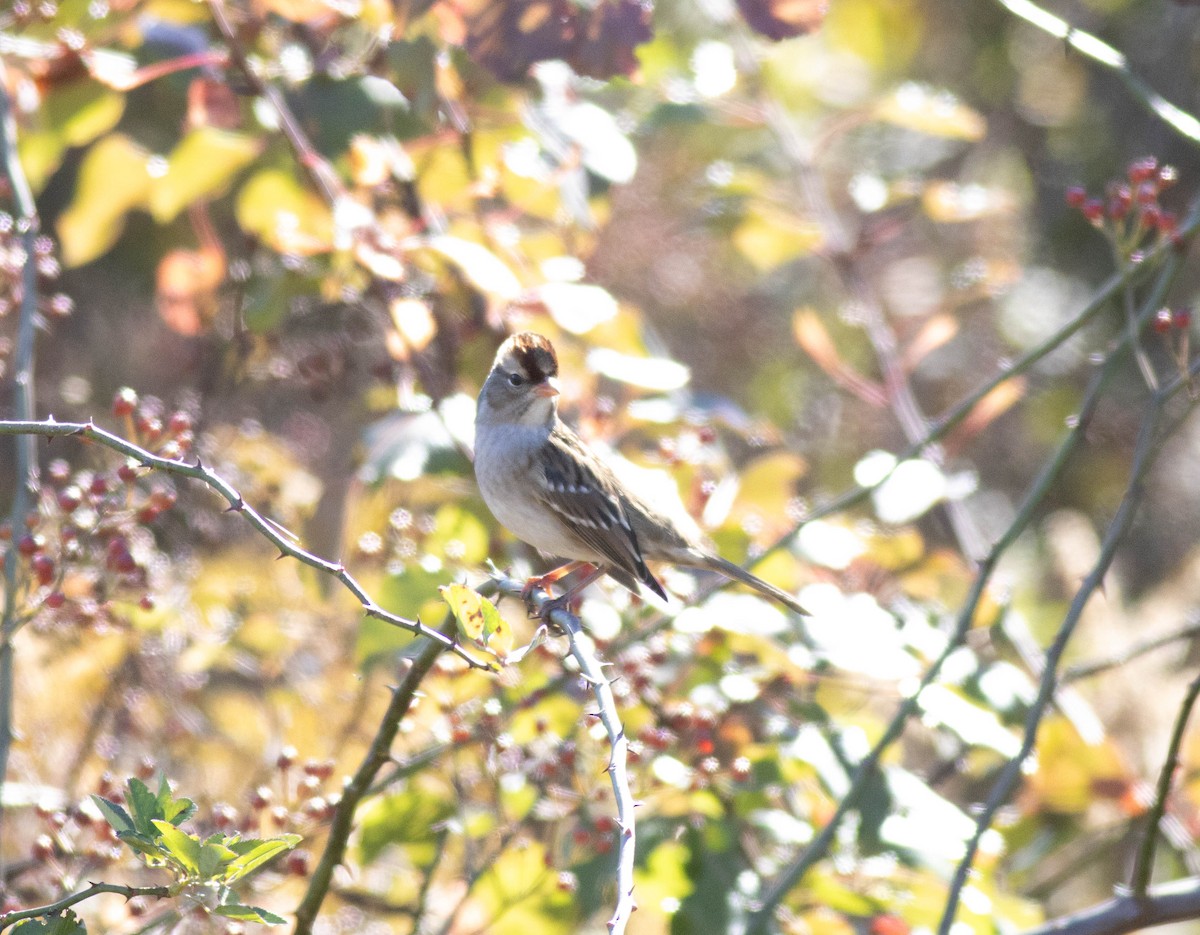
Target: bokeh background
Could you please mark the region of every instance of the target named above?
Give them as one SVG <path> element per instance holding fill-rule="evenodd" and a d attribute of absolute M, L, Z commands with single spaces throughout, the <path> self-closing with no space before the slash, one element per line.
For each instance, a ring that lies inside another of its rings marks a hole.
<path fill-rule="evenodd" d="M 749 595 L 723 591 L 669 617 L 614 588 L 590 591 L 582 618 L 616 668 L 641 801 L 636 933 L 737 931 L 754 900 L 831 818 L 858 763 L 943 649 L 958 644 L 824 856 L 783 901 L 775 920 L 783 932 L 897 932 L 937 926 L 976 812 L 1019 743 L 1051 643 L 1124 501 L 1151 392 L 1187 369 L 1195 289 L 1189 222 L 1200 167 L 1192 125 L 1154 112 L 1155 99 L 1196 111 L 1197 5 L 1165 0 L 1095 0 L 1034 6 L 1018 0 L 656 0 L 263 0 L 225 5 L 181 0 L 19 1 L 0 13 L 0 58 L 19 156 L 41 219 L 35 414 L 98 423 L 165 456 L 198 456 L 316 554 L 344 562 L 386 609 L 434 623 L 445 613 L 438 586 L 485 580 L 487 559 L 525 574 L 548 566 L 494 523 L 476 494 L 469 462 L 473 397 L 504 334 L 529 327 L 551 336 L 563 362 L 565 415 L 590 437 L 669 482 L 725 554 L 800 594 L 815 616 L 803 626 Z M 40 442 L 34 536 L 11 588 L 15 703 L 0 845 L 6 907 L 46 904 L 87 878 L 153 879 L 106 836 L 84 797 L 160 771 L 201 806 L 195 828 L 302 833 L 301 851 L 254 882 L 254 899 L 285 917 L 294 910 L 329 826 L 341 777 L 355 769 L 414 647 L 409 635 L 369 619 L 337 584 L 276 553 L 204 488 L 150 473 L 131 478 L 116 453 L 70 441 Z M 590 700 L 553 640 L 493 676 L 439 663 L 393 750 L 398 762 L 357 815 L 350 850 L 320 923 L 323 932 L 600 932 L 612 901 L 612 828 L 605 745 L 585 716 Z M 1060 664 L 1086 666 L 1163 635 L 1163 646 L 1061 683 L 1014 794 L 986 836 L 957 918 L 973 931 L 1016 931 L 1105 899 L 1128 874 L 1195 656 L 1200 435 L 1186 388 L 1170 401 L 1137 513 Z M 1194 873 L 1198 751 L 1187 733 L 1156 866 L 1161 880 Z M 13 376 L 23 260 L 10 172 L 0 242 L 0 364 Z M 94 931 L 237 930 L 243 924 L 163 905 L 113 902 L 92 910 Z M 1166 324 L 1141 328 L 1138 355 L 1114 363 L 1072 453 L 1027 511 L 1021 499 L 1077 426 L 1086 392 L 1148 302 L 1170 309 Z M 1176 220 L 1133 227 L 1109 205 L 1153 159 L 1153 208 Z M 1017 521 L 1024 531 L 1001 553 L 979 606 L 965 603 L 984 557 Z M 910 458 L 886 485 L 809 523 L 801 522 L 895 463 Z M 993 392 L 919 453 L 939 419 L 989 382 Z M 0 447 L 0 498 L 13 499 L 17 465 L 9 442 Z M 500 604 L 520 645 L 535 632 L 517 601 Z M 1020 362 L 1079 315 L 1087 320 L 1029 367 Z M 667 572 L 680 609 L 706 582 Z M 1053 33 L 1064 20 L 1095 43 L 1081 51 Z M 1098 221 L 1069 193 L 1077 185 L 1101 201 Z M 1112 275 L 1128 283 L 1083 314 Z"/>

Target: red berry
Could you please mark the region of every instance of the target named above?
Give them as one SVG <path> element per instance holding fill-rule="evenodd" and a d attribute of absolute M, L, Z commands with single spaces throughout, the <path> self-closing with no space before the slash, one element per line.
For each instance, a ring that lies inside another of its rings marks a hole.
<path fill-rule="evenodd" d="M 1157 311 L 1153 320 L 1152 325 L 1155 331 L 1161 334 L 1166 334 L 1171 329 L 1172 323 L 1172 315 L 1169 309 L 1164 308 Z"/>
<path fill-rule="evenodd" d="M 1068 206 L 1078 209 L 1082 207 L 1087 199 L 1087 191 L 1081 186 L 1070 186 L 1065 193 L 1065 200 Z"/>
<path fill-rule="evenodd" d="M 308 760 L 304 766 L 304 771 L 306 775 L 322 780 L 326 780 L 333 774 L 335 767 L 335 762 L 330 759 L 321 761 L 313 760 Z"/>
<path fill-rule="evenodd" d="M 1155 157 L 1147 156 L 1134 161 L 1129 165 L 1128 172 L 1129 179 L 1136 184 L 1151 180 L 1156 176 L 1158 169 L 1158 164 Z"/>
<path fill-rule="evenodd" d="M 112 405 L 112 411 L 115 416 L 119 417 L 123 417 L 131 415 L 136 407 L 138 402 L 138 397 L 135 391 L 128 387 L 123 387 L 117 391 L 114 397 Z"/>
<path fill-rule="evenodd" d="M 53 591 L 45 597 L 44 604 L 51 609 L 57 609 L 62 607 L 65 602 L 65 595 L 60 591 Z"/>
<path fill-rule="evenodd" d="M 88 491 L 94 496 L 100 497 L 108 493 L 109 487 L 107 479 L 102 475 L 94 475 Z"/>
<path fill-rule="evenodd" d="M 40 585 L 48 585 L 54 580 L 55 574 L 55 562 L 48 556 L 43 553 L 39 553 L 32 558 L 32 568 Z"/>
<path fill-rule="evenodd" d="M 1105 208 L 1104 203 L 1099 199 L 1088 199 L 1083 205 L 1081 210 L 1086 219 L 1094 224 L 1098 223 L 1103 219 Z"/>
<path fill-rule="evenodd" d="M 146 505 L 137 511 L 136 516 L 139 523 L 147 525 L 155 521 L 162 512 L 151 505 Z"/>
<path fill-rule="evenodd" d="M 1169 187 L 1177 182 L 1178 178 L 1178 173 L 1175 167 L 1171 165 L 1164 165 L 1159 169 L 1158 176 L 1158 181 L 1160 188 L 1164 188 Z"/>
<path fill-rule="evenodd" d="M 1181 307 L 1174 310 L 1172 316 L 1172 324 L 1178 330 L 1187 330 L 1190 326 L 1192 317 L 1190 309 L 1186 307 Z"/>
<path fill-rule="evenodd" d="M 71 474 L 71 468 L 68 462 L 63 459 L 55 459 L 48 465 L 47 472 L 50 481 L 57 486 L 63 486 L 69 481 Z"/>
<path fill-rule="evenodd" d="M 1157 228 L 1162 218 L 1162 213 L 1157 205 L 1148 205 L 1142 208 L 1141 219 L 1145 227 L 1152 230 Z"/>
<path fill-rule="evenodd" d="M 176 503 L 176 494 L 171 490 L 164 488 L 157 488 L 151 492 L 148 504 L 160 513 L 169 509 Z"/>
<path fill-rule="evenodd" d="M 286 863 L 288 873 L 297 876 L 307 876 L 309 872 L 309 856 L 307 851 L 303 850 L 296 850 L 289 853 Z"/>
<path fill-rule="evenodd" d="M 192 419 L 187 413 L 180 411 L 175 411 L 170 417 L 168 423 L 169 430 L 172 434 L 177 436 L 182 433 L 191 430 L 193 426 Z"/>
<path fill-rule="evenodd" d="M 259 786 L 251 796 L 250 803 L 252 808 L 256 810 L 260 810 L 270 804 L 273 799 L 273 792 L 268 786 Z"/>
<path fill-rule="evenodd" d="M 43 547 L 43 543 L 35 536 L 27 533 L 21 537 L 17 544 L 18 554 L 28 557 L 39 551 Z"/>
<path fill-rule="evenodd" d="M 155 600 L 153 596 L 149 594 L 144 594 L 139 601 L 139 607 L 145 611 L 150 611 L 154 609 L 155 605 Z"/>
<path fill-rule="evenodd" d="M 127 552 L 120 555 L 114 560 L 113 565 L 114 570 L 123 574 L 131 574 L 136 571 L 138 566 L 132 555 Z"/>
<path fill-rule="evenodd" d="M 82 492 L 77 485 L 70 485 L 58 493 L 57 501 L 60 509 L 64 512 L 69 513 L 75 510 L 80 504 L 82 500 Z"/>
<path fill-rule="evenodd" d="M 1157 224 L 1159 231 L 1168 237 L 1172 237 L 1176 233 L 1178 225 L 1178 218 L 1173 212 L 1167 211 L 1161 211 Z"/>
<path fill-rule="evenodd" d="M 281 770 L 287 770 L 295 763 L 298 756 L 298 752 L 295 747 L 290 745 L 284 747 L 277 756 L 276 767 Z"/>
<path fill-rule="evenodd" d="M 577 891 L 578 887 L 578 879 L 574 873 L 567 871 L 558 873 L 556 881 L 556 887 L 560 892 L 573 893 Z"/>
<path fill-rule="evenodd" d="M 39 863 L 43 863 L 49 860 L 54 856 L 55 848 L 53 840 L 48 834 L 42 834 L 37 836 L 33 844 L 32 851 L 33 858 Z"/>
<path fill-rule="evenodd" d="M 1137 186 L 1136 199 L 1140 205 L 1147 206 L 1157 204 L 1158 196 L 1158 190 L 1156 185 L 1150 181 Z"/>

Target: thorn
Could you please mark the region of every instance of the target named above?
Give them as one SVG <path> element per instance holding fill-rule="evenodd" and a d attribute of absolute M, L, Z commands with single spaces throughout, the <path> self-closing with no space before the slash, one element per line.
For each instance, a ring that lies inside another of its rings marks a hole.
<path fill-rule="evenodd" d="M 594 712 L 587 712 L 588 717 L 597 718 L 601 716 L 599 711 Z"/>
<path fill-rule="evenodd" d="M 199 470 L 205 470 L 204 466 L 200 457 L 198 455 L 194 466 Z"/>
<path fill-rule="evenodd" d="M 280 550 L 279 554 L 276 558 L 277 561 L 288 557 L 286 552 Z"/>
<path fill-rule="evenodd" d="M 628 839 L 633 838 L 634 831 L 632 827 L 623 827 L 622 832 L 624 837 Z"/>

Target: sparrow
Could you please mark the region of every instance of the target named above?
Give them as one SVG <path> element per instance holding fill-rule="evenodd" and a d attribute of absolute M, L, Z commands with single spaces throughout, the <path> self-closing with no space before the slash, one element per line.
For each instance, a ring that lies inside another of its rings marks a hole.
<path fill-rule="evenodd" d="M 560 601 L 573 596 L 604 573 L 637 594 L 639 583 L 666 601 L 666 593 L 646 563 L 659 562 L 713 571 L 753 588 L 799 614 L 808 613 L 793 596 L 716 554 L 695 530 L 685 528 L 630 488 L 558 415 L 558 359 L 550 342 L 538 333 L 526 332 L 509 337 L 500 347 L 478 397 L 474 465 L 479 488 L 487 506 L 502 525 L 543 554 L 569 560 L 565 566 L 530 581 L 526 591 L 556 582 L 577 571 L 580 576 Z"/>

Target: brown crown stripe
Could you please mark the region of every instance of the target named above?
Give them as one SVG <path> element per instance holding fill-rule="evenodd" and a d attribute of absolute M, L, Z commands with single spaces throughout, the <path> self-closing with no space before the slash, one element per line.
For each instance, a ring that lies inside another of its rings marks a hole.
<path fill-rule="evenodd" d="M 511 338 L 513 358 L 532 382 L 540 382 L 557 375 L 558 369 L 556 354 L 548 340 L 542 336 L 531 332 L 525 332 Z"/>

